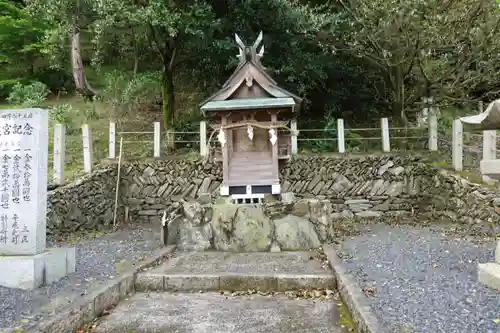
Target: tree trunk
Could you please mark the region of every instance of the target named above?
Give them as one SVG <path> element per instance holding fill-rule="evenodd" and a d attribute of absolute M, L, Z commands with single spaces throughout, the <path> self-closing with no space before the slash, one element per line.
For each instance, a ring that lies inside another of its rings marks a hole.
<path fill-rule="evenodd" d="M 96 91 L 90 86 L 85 76 L 83 63 L 81 55 L 80 30 L 76 27 L 73 27 L 73 30 L 71 40 L 71 62 L 74 81 L 77 92 L 81 93 L 85 98 L 91 98 L 96 95 Z"/>
<path fill-rule="evenodd" d="M 175 119 L 175 99 L 174 88 L 173 75 L 172 70 L 165 66 L 162 76 L 162 80 L 161 84 L 162 94 L 164 125 L 165 130 L 168 130 Z"/>

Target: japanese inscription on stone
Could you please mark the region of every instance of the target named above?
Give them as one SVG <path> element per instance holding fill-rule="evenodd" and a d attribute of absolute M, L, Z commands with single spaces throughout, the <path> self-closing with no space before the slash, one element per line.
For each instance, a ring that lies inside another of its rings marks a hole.
<path fill-rule="evenodd" d="M 47 174 L 48 129 L 47 111 L 40 109 L 28 109 L 24 110 L 0 110 L 0 255 L 30 255 L 42 252 L 45 248 L 45 225 L 46 203 Z"/>

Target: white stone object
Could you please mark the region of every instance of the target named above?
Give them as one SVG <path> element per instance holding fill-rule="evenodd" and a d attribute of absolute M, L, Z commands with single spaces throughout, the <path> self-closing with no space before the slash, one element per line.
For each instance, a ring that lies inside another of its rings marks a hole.
<path fill-rule="evenodd" d="M 476 115 L 459 118 L 462 123 L 463 122 L 466 131 L 494 130 L 500 129 L 500 98 L 490 103 L 485 111 L 480 113 Z"/>
<path fill-rule="evenodd" d="M 437 151 L 438 149 L 438 123 L 437 119 L 438 119 L 436 114 L 433 113 L 428 116 L 428 124 L 429 136 L 428 147 L 430 151 Z"/>
<path fill-rule="evenodd" d="M 208 152 L 207 141 L 207 125 L 206 121 L 202 121 L 204 120 L 200 121 L 200 155 L 202 156 L 206 156 Z"/>
<path fill-rule="evenodd" d="M 277 141 L 276 130 L 273 128 L 272 127 L 269 131 L 270 137 L 270 141 L 273 146 L 275 145 Z"/>
<path fill-rule="evenodd" d="M 39 109 L 26 109 L 24 110 L 0 110 L 0 266 L 0 286 L 27 289 L 33 289 L 45 283 L 51 283 L 75 271 L 75 248 L 69 248 L 46 249 L 46 222 L 48 161 L 48 117 L 47 110 Z"/>
<path fill-rule="evenodd" d="M 482 159 L 485 160 L 495 160 L 496 158 L 496 130 L 491 130 L 487 131 L 483 131 L 483 154 Z M 489 183 L 491 182 L 491 178 L 486 175 L 482 175 L 482 178 L 484 182 Z M 500 173 L 500 169 L 499 168 L 498 173 Z"/>
<path fill-rule="evenodd" d="M 483 264 L 478 264 L 478 279 L 480 283 L 484 284 L 490 288 L 495 289 L 500 291 L 500 264 L 496 263 L 487 263 Z"/>
<path fill-rule="evenodd" d="M 229 196 L 229 187 L 227 186 L 221 185 L 219 189 L 221 197 L 222 196 Z"/>
<path fill-rule="evenodd" d="M 500 159 L 497 159 L 493 160 L 481 160 L 480 163 L 480 168 L 481 174 L 495 180 L 500 180 Z"/>
<path fill-rule="evenodd" d="M 344 120 L 342 119 L 338 119 L 337 122 L 337 133 L 338 145 L 338 149 L 339 153 L 345 153 L 345 141 L 344 124 Z"/>
<path fill-rule="evenodd" d="M 495 254 L 495 262 L 498 264 L 500 264 L 500 240 L 498 240 L 497 243 Z"/>
<path fill-rule="evenodd" d="M 155 122 L 154 125 L 154 156 L 155 158 L 159 158 L 160 156 L 160 141 L 161 133 L 160 122 Z"/>
<path fill-rule="evenodd" d="M 219 130 L 218 137 L 217 135 L 218 140 L 222 147 L 224 147 L 224 146 L 226 142 L 225 134 L 223 129 L 222 128 Z"/>
<path fill-rule="evenodd" d="M 109 156 L 107 156 L 111 159 L 115 159 L 116 157 L 116 123 L 114 122 L 110 122 L 109 125 Z"/>
<path fill-rule="evenodd" d="M 247 133 L 250 140 L 253 140 L 254 134 L 253 127 L 251 125 L 247 125 Z"/>
<path fill-rule="evenodd" d="M 298 152 L 298 146 L 297 127 L 297 122 L 295 119 L 291 121 L 291 153 L 292 155 L 296 155 Z"/>
<path fill-rule="evenodd" d="M 61 185 L 64 181 L 64 175 L 65 153 L 65 129 L 64 125 L 60 124 L 55 124 L 54 129 L 53 155 L 53 182 L 57 185 Z"/>
<path fill-rule="evenodd" d="M 453 120 L 452 131 L 452 163 L 455 171 L 463 171 L 463 127 L 462 123 L 460 119 Z"/>
<path fill-rule="evenodd" d="M 92 150 L 92 142 L 91 131 L 89 125 L 85 124 L 83 125 L 82 126 L 82 138 L 83 148 L 84 168 L 84 172 L 88 174 L 92 172 L 93 157 Z"/>
<path fill-rule="evenodd" d="M 390 140 L 389 129 L 388 118 L 382 118 L 381 121 L 382 142 L 382 151 L 385 152 L 390 152 Z"/>

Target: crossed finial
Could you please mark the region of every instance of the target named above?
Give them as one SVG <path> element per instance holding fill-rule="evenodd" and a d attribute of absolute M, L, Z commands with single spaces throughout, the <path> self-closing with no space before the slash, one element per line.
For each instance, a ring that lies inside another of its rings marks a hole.
<path fill-rule="evenodd" d="M 236 42 L 239 47 L 239 52 L 238 57 L 241 63 L 252 60 L 260 64 L 260 60 L 264 54 L 264 44 L 257 53 L 257 48 L 261 43 L 263 39 L 263 35 L 262 30 L 258 36 L 254 43 L 251 47 L 246 46 L 238 35 L 239 34 L 235 34 L 235 38 Z"/>

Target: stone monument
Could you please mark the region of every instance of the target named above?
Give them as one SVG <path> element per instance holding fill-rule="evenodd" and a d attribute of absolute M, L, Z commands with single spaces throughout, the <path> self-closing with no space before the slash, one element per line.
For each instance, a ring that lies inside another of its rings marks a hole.
<path fill-rule="evenodd" d="M 464 124 L 464 128 L 469 131 L 483 131 L 483 159 L 480 163 L 480 168 L 482 175 L 498 181 L 500 180 L 500 159 L 496 159 L 496 131 L 500 129 L 500 98 L 490 103 L 485 111 L 479 114 L 460 118 L 461 122 Z M 495 255 L 495 261 L 490 263 L 482 263 L 478 264 L 478 280 L 489 287 L 495 289 L 500 290 L 500 240 L 498 240 Z"/>
<path fill-rule="evenodd" d="M 48 115 L 47 110 L 39 109 L 22 109 L 20 110 L 0 110 L 0 286 L 24 289 L 34 289 L 44 284 L 55 282 L 70 273 L 75 272 L 75 248 L 46 248 L 47 173 L 48 155 Z"/>

